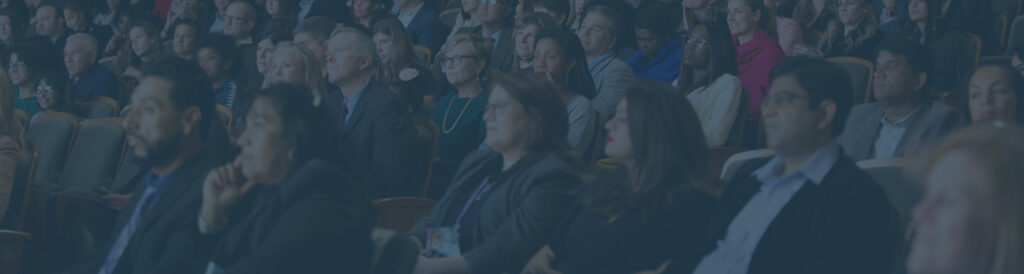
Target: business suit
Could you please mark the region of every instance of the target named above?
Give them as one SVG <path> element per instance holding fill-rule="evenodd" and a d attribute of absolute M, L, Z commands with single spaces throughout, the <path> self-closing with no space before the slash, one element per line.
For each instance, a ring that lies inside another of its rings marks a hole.
<path fill-rule="evenodd" d="M 371 81 L 359 96 L 354 109 L 349 109 L 349 117 L 342 130 L 350 138 L 356 170 L 366 171 L 362 180 L 367 183 L 374 198 L 414 195 L 420 191 L 421 185 L 414 183 L 421 179 L 409 178 L 416 159 L 411 159 L 407 154 L 412 148 L 416 135 L 411 116 L 403 100 L 388 89 Z M 340 123 L 344 118 L 341 113 L 345 98 L 341 91 L 329 95 L 325 103 L 329 115 Z"/>
<path fill-rule="evenodd" d="M 236 81 L 240 86 L 238 90 L 239 95 L 235 95 L 239 98 L 246 97 L 240 95 L 243 93 L 247 93 L 251 90 L 257 90 L 261 88 L 259 85 L 263 79 L 262 74 L 259 73 L 257 65 L 257 48 L 255 42 L 259 42 L 254 40 L 252 42 L 237 46 L 242 58 L 241 67 L 236 77 Z M 236 105 L 238 104 L 238 100 L 236 100 Z"/>
<path fill-rule="evenodd" d="M 434 208 L 430 216 L 420 221 L 408 234 L 426 243 L 426 229 L 436 226 L 451 227 L 472 193 L 480 186 L 485 178 L 493 182 L 492 188 L 478 200 L 475 210 L 471 210 L 463 220 L 460 238 L 461 253 L 470 266 L 473 273 L 513 273 L 520 272 L 532 255 L 543 246 L 573 202 L 580 180 L 571 163 L 561 156 L 548 152 L 538 152 L 523 158 L 507 171 L 501 171 L 503 159 L 497 152 L 485 149 L 467 155 L 446 194 Z"/>
<path fill-rule="evenodd" d="M 233 207 L 231 222 L 222 235 L 213 236 L 219 239 L 211 262 L 229 273 L 340 273 L 369 273 L 373 247 L 370 238 L 370 232 L 373 226 L 372 205 L 360 188 L 341 171 L 329 163 L 314 159 L 295 167 L 282 184 L 274 186 L 258 185 Z M 198 232 L 198 227 L 192 227 L 193 232 Z M 192 241 L 201 241 L 205 235 Z M 202 269 L 206 270 L 207 264 L 202 264 Z"/>
<path fill-rule="evenodd" d="M 591 74 L 595 84 L 597 95 L 592 101 L 593 107 L 604 116 L 603 118 L 608 119 L 615 113 L 616 107 L 620 100 L 625 94 L 626 90 L 634 83 L 635 79 L 634 73 L 631 67 L 624 62 L 615 58 L 605 58 L 592 66 Z"/>
<path fill-rule="evenodd" d="M 946 136 L 953 130 L 965 124 L 966 120 L 961 113 L 949 106 L 939 102 L 923 102 L 919 108 L 906 119 L 906 129 L 893 153 L 893 157 L 900 157 L 909 156 L 929 144 L 937 141 Z M 885 113 L 885 106 L 881 103 L 876 102 L 854 106 L 849 114 L 842 136 L 838 139 L 849 157 L 855 161 L 860 161 L 875 158 L 875 143 L 882 127 L 881 120 Z"/>
<path fill-rule="evenodd" d="M 514 52 L 515 48 L 515 30 L 511 27 L 507 26 L 502 29 L 496 47 L 492 48 L 491 66 L 498 69 L 500 71 L 506 72 L 511 71 L 512 68 L 519 65 L 516 60 Z M 483 26 L 477 26 L 460 29 L 459 33 L 471 33 L 483 35 Z M 488 39 L 485 35 L 483 39 Z"/>
<path fill-rule="evenodd" d="M 892 219 L 894 212 L 883 191 L 871 177 L 860 169 L 848 157 L 840 156 L 820 184 L 805 183 L 771 222 L 757 244 L 749 263 L 748 274 L 773 273 L 806 274 L 819 273 L 887 273 L 892 263 L 893 251 L 898 244 L 895 240 L 898 233 L 893 227 Z M 715 251 L 717 242 L 724 239 L 732 221 L 761 188 L 762 184 L 752 174 L 771 160 L 765 158 L 752 161 L 741 167 L 735 178 L 729 183 L 712 214 L 707 236 L 701 247 L 704 255 Z M 692 273 L 698 262 L 691 260 L 673 260 L 673 264 L 665 273 Z"/>
<path fill-rule="evenodd" d="M 448 32 L 447 27 L 441 23 L 437 12 L 430 8 L 425 4 L 414 17 L 406 28 L 413 44 L 423 46 L 429 48 L 433 52 L 437 52 L 445 41 Z"/>

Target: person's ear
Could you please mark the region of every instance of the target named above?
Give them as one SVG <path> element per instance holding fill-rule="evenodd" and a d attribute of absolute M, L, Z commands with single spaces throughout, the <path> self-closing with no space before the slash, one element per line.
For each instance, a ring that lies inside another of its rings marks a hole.
<path fill-rule="evenodd" d="M 360 65 L 360 70 L 365 70 L 369 68 L 372 64 L 372 62 L 373 58 L 370 56 L 366 56 L 361 59 L 363 60 Z"/>
<path fill-rule="evenodd" d="M 915 91 L 919 91 L 924 88 L 927 82 L 928 78 L 928 74 L 925 72 L 921 72 L 919 73 L 918 74 L 917 81 L 919 81 L 915 84 L 914 89 Z"/>
<path fill-rule="evenodd" d="M 195 131 L 199 130 L 203 114 L 197 106 L 191 106 L 183 111 L 182 123 L 183 129 L 183 135 L 187 135 Z"/>
<path fill-rule="evenodd" d="M 831 100 L 824 100 L 819 104 L 818 109 L 822 111 L 821 119 L 818 123 L 818 129 L 826 129 L 837 124 L 834 120 L 837 113 L 837 106 L 835 102 Z"/>
<path fill-rule="evenodd" d="M 758 10 L 753 13 L 753 14 L 755 18 L 755 21 L 760 22 L 763 14 L 761 10 Z"/>

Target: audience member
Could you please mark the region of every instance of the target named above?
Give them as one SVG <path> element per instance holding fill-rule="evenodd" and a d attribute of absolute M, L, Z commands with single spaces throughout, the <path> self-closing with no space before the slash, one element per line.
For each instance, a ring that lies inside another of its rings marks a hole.
<path fill-rule="evenodd" d="M 1024 236 L 1021 231 L 1024 188 L 1021 184 L 1024 159 L 1020 158 L 1024 153 L 1024 133 L 1019 127 L 998 123 L 994 125 L 978 125 L 953 134 L 940 145 L 922 163 L 920 178 L 927 183 L 924 197 L 914 210 L 913 215 L 915 235 L 912 240 L 907 262 L 907 272 L 913 274 L 950 273 L 1019 273 L 1024 271 L 1021 261 L 1024 247 Z"/>
<path fill-rule="evenodd" d="M 47 65 L 45 61 L 43 50 L 37 47 L 33 47 L 26 43 L 22 43 L 15 47 L 8 57 L 9 61 L 7 68 L 12 85 L 12 92 L 14 107 L 25 111 L 31 116 L 35 114 L 39 109 L 39 104 L 36 97 L 36 88 L 40 78 L 38 74 L 44 71 Z"/>
<path fill-rule="evenodd" d="M 614 118 L 605 124 L 609 136 L 605 150 L 607 155 L 623 166 L 619 169 L 583 186 L 575 200 L 549 239 L 547 245 L 531 259 L 524 272 L 550 273 L 554 270 L 563 273 L 632 273 L 656 269 L 671 258 L 694 260 L 699 258 L 694 249 L 703 238 L 713 200 L 711 195 L 703 190 L 707 185 L 706 163 L 707 149 L 702 133 L 698 130 L 700 121 L 686 99 L 673 93 L 650 80 L 631 89 L 619 104 Z"/>
<path fill-rule="evenodd" d="M 582 29 L 582 22 L 584 19 L 586 11 L 589 9 L 589 5 L 592 0 L 570 0 L 570 13 L 568 17 L 567 27 L 568 29 L 578 31 Z"/>
<path fill-rule="evenodd" d="M 694 269 L 694 273 L 884 273 L 889 271 L 895 247 L 894 211 L 881 187 L 842 152 L 834 140 L 841 132 L 850 108 L 851 82 L 842 68 L 827 61 L 803 58 L 791 58 L 782 62 L 772 70 L 772 87 L 765 99 L 764 118 L 768 146 L 778 154 L 774 157 L 754 160 L 742 166 L 727 185 L 712 215 L 706 242 L 698 249 L 705 254 L 701 260 L 673 260 L 672 268 L 679 266 L 679 271 L 666 271 L 672 273 Z"/>
<path fill-rule="evenodd" d="M 764 4 L 762 0 L 728 0 L 728 16 L 729 26 L 737 49 L 738 65 L 738 76 L 741 80 L 743 87 L 749 95 L 747 114 L 756 120 L 761 113 L 761 100 L 767 94 L 770 83 L 770 70 L 785 57 L 785 53 L 773 38 L 776 26 L 773 21 L 771 12 Z"/>
<path fill-rule="evenodd" d="M 287 83 L 300 84 L 304 85 L 311 93 L 313 97 L 312 102 L 313 106 L 320 106 L 327 96 L 326 84 L 321 70 L 322 66 L 320 60 L 315 59 L 315 55 L 307 47 L 300 45 L 284 45 L 274 50 L 272 65 L 270 69 L 273 76 L 269 78 L 271 83 L 276 84 L 283 84 Z"/>
<path fill-rule="evenodd" d="M 103 27 L 108 27 L 116 31 L 117 20 L 118 14 L 127 12 L 130 1 L 122 0 L 105 0 L 103 5 L 101 4 L 95 16 L 92 20 L 93 24 Z"/>
<path fill-rule="evenodd" d="M 698 23 L 713 23 L 724 24 L 727 18 L 726 14 L 722 12 L 722 4 L 728 3 L 727 1 L 717 0 L 683 0 L 681 3 L 683 9 L 680 30 L 684 32 L 692 31 L 692 28 Z"/>
<path fill-rule="evenodd" d="M 69 1 L 62 4 L 62 9 L 64 21 L 64 26 L 69 33 L 87 33 L 93 35 L 99 41 L 105 41 L 109 39 L 112 34 L 109 28 L 100 27 L 93 24 L 87 18 L 87 9 L 80 4 L 74 1 Z"/>
<path fill-rule="evenodd" d="M 1001 121 L 1013 123 L 1021 123 L 1024 119 L 1024 111 L 1018 111 L 1018 106 L 1024 106 L 1024 78 L 1006 61 L 986 61 L 981 63 L 971 76 L 968 91 L 968 108 L 971 120 L 975 123 L 995 121 Z"/>
<path fill-rule="evenodd" d="M 9 50 L 22 40 L 25 35 L 27 24 L 20 14 L 15 13 L 9 10 L 0 9 L 0 49 L 7 51 Z"/>
<path fill-rule="evenodd" d="M 554 19 L 553 24 L 541 27 L 542 28 L 559 26 L 562 27 L 567 27 L 570 8 L 569 0 L 539 0 L 533 3 L 534 5 L 533 11 L 549 15 L 551 19 Z M 522 14 L 520 18 L 517 18 L 517 22 L 516 27 L 517 29 L 521 28 L 520 23 L 523 17 L 527 16 L 527 14 Z"/>
<path fill-rule="evenodd" d="M 62 8 L 55 2 L 43 2 L 36 10 L 32 23 L 35 27 L 36 34 L 42 36 L 49 38 L 58 48 L 62 48 L 67 37 L 65 29 Z"/>
<path fill-rule="evenodd" d="M 95 38 L 88 34 L 82 33 L 77 33 L 68 37 L 66 45 L 63 49 L 63 56 L 64 64 L 67 69 L 67 73 L 70 77 L 73 87 L 72 93 L 75 101 L 80 102 L 88 100 L 95 97 L 105 96 L 110 97 L 115 97 L 117 93 L 117 77 L 105 67 L 97 65 L 96 61 L 98 50 Z"/>
<path fill-rule="evenodd" d="M 352 14 L 351 11 L 347 10 L 348 8 L 344 1 L 338 0 L 299 0 L 299 22 L 301 23 L 308 19 L 316 17 L 327 17 L 336 22 L 343 23 L 351 23 L 351 18 L 347 15 Z"/>
<path fill-rule="evenodd" d="M 196 215 L 202 203 L 203 178 L 209 170 L 226 162 L 233 149 L 221 127 L 217 126 L 211 84 L 199 68 L 193 63 L 180 59 L 170 58 L 155 63 L 132 95 L 132 107 L 124 121 L 131 153 L 149 170 L 140 178 L 131 199 L 120 213 L 114 226 L 111 241 L 102 244 L 98 256 L 72 269 L 69 273 L 187 273 L 199 268 L 195 261 L 208 259 L 209 251 L 203 247 L 206 241 L 195 241 L 189 228 L 198 226 Z"/>
<path fill-rule="evenodd" d="M 104 49 L 103 56 L 109 57 L 118 55 L 124 52 L 130 51 L 128 35 L 131 28 L 139 18 L 139 15 L 132 12 L 117 13 L 116 24 L 112 26 L 113 30 L 113 34 L 109 40 L 108 40 Z"/>
<path fill-rule="evenodd" d="M 804 42 L 803 34 L 803 30 L 798 22 L 779 13 L 780 6 L 783 4 L 784 0 L 764 0 L 765 6 L 769 9 L 771 13 L 775 15 L 774 19 L 776 23 L 777 40 L 780 46 L 786 54 L 786 56 L 791 56 L 795 55 L 795 48 Z"/>
<path fill-rule="evenodd" d="M 325 17 L 315 17 L 301 22 L 294 30 L 294 43 L 306 46 L 316 54 L 318 60 L 327 60 L 326 55 L 327 40 L 330 38 L 333 30 L 337 27 L 335 23 L 332 19 Z"/>
<path fill-rule="evenodd" d="M 838 17 L 833 19 L 823 37 L 818 48 L 802 47 L 795 50 L 795 54 L 823 58 L 851 56 L 869 60 L 875 56 L 877 47 L 885 34 L 878 29 L 878 17 L 872 14 L 874 10 L 866 0 L 839 0 L 838 9 Z"/>
<path fill-rule="evenodd" d="M 984 54 L 991 54 L 995 52 L 995 45 L 998 40 L 992 24 L 992 20 L 995 16 L 992 6 L 992 1 L 976 1 L 954 0 L 947 0 L 940 3 L 942 5 L 941 16 L 947 20 L 957 23 L 951 25 L 951 28 L 957 31 L 965 33 L 972 33 L 978 36 L 984 41 L 994 41 L 991 43 L 983 43 L 981 51 Z"/>
<path fill-rule="evenodd" d="M 542 29 L 552 27 L 559 27 L 562 25 L 556 25 L 552 18 L 546 14 L 538 12 L 527 12 L 516 19 L 515 31 L 516 30 L 515 40 L 516 51 L 515 53 L 519 66 L 513 66 L 512 71 L 516 72 L 525 71 L 527 72 L 532 71 L 533 53 L 536 42 L 536 34 Z"/>
<path fill-rule="evenodd" d="M 158 28 L 145 20 L 140 20 L 131 29 L 129 33 L 129 38 L 131 49 L 131 57 L 125 60 L 128 62 L 126 68 L 121 75 L 134 78 L 140 82 L 143 76 L 142 69 L 151 62 L 164 56 L 163 44 L 161 41 Z"/>
<path fill-rule="evenodd" d="M 556 92 L 565 104 L 568 112 L 568 137 L 567 142 L 572 150 L 578 155 L 588 155 L 594 152 L 592 143 L 597 141 L 595 136 L 600 129 L 594 126 L 598 118 L 588 99 L 593 97 L 595 89 L 587 67 L 581 64 L 586 60 L 582 47 L 577 37 L 569 30 L 561 28 L 546 28 L 537 34 L 537 41 L 534 53 L 534 73 L 552 83 Z"/>
<path fill-rule="evenodd" d="M 201 33 L 199 30 L 199 22 L 191 19 L 183 19 L 176 22 L 172 28 L 173 29 L 173 33 L 171 41 L 172 47 L 172 52 L 168 52 L 167 54 L 173 53 L 173 56 L 187 60 L 195 60 L 198 43 L 201 39 Z"/>
<path fill-rule="evenodd" d="M 298 21 L 299 12 L 299 0 L 265 0 L 264 9 L 265 15 L 270 19 L 287 18 Z"/>
<path fill-rule="evenodd" d="M 460 0 L 460 11 L 456 18 L 455 22 L 450 33 L 445 41 L 450 41 L 461 29 L 477 27 L 482 24 L 480 19 L 484 16 L 482 13 L 487 11 L 479 8 L 482 1 L 478 0 Z"/>
<path fill-rule="evenodd" d="M 207 34 L 200 43 L 198 48 L 197 55 L 198 64 L 202 69 L 210 80 L 216 97 L 216 104 L 231 108 L 234 106 L 235 101 L 239 88 L 235 81 L 231 78 L 239 69 L 240 57 L 234 45 L 234 39 L 228 36 L 219 34 Z"/>
<path fill-rule="evenodd" d="M 257 66 L 257 50 L 256 41 L 253 36 L 252 31 L 255 26 L 255 21 L 256 17 L 255 8 L 249 3 L 245 1 L 238 1 L 231 4 L 228 8 L 225 14 L 225 23 L 223 33 L 234 38 L 236 49 L 241 59 L 235 71 L 238 74 L 233 76 L 241 85 L 238 90 L 245 90 L 251 88 L 257 88 L 259 84 L 259 72 Z"/>
<path fill-rule="evenodd" d="M 409 234 L 420 243 L 424 251 L 417 261 L 413 273 L 510 273 L 519 272 L 535 252 L 543 246 L 570 205 L 579 183 L 573 157 L 568 155 L 566 143 L 568 122 L 566 110 L 553 87 L 536 77 L 496 75 L 484 116 L 488 133 L 485 142 L 489 148 L 471 153 L 462 163 L 449 190 L 432 211 L 431 215 L 419 221 Z"/>
<path fill-rule="evenodd" d="M 206 16 L 205 18 L 213 21 L 209 21 L 204 24 L 210 26 L 208 30 L 209 33 L 222 33 L 223 31 L 226 19 L 225 18 L 228 7 L 234 2 L 239 0 L 213 0 L 214 6 L 213 13 Z"/>
<path fill-rule="evenodd" d="M 426 47 L 436 52 L 444 42 L 442 39 L 447 31 L 446 27 L 441 24 L 436 11 L 429 7 L 421 0 L 396 0 L 392 9 L 392 12 L 407 30 L 413 44 Z"/>
<path fill-rule="evenodd" d="M 908 20 L 908 3 L 913 1 L 901 0 L 875 0 L 873 4 L 876 11 L 879 16 L 879 29 L 883 31 L 891 33 L 900 31 L 903 26 Z"/>
<path fill-rule="evenodd" d="M 77 106 L 72 100 L 72 96 L 67 88 L 68 87 L 66 75 L 58 71 L 43 71 L 40 74 L 36 89 L 36 97 L 39 107 L 32 119 L 33 121 L 42 114 L 58 112 L 70 113 L 74 115 L 79 114 Z"/>
<path fill-rule="evenodd" d="M 347 135 L 351 142 L 354 158 L 358 160 L 354 164 L 355 170 L 364 171 L 363 179 L 368 185 L 373 197 L 378 198 L 415 195 L 420 190 L 409 175 L 414 163 L 407 154 L 412 148 L 416 135 L 411 116 L 403 100 L 385 87 L 378 84 L 373 77 L 381 65 L 373 41 L 367 34 L 352 28 L 340 28 L 332 34 L 328 44 L 329 54 L 327 68 L 330 82 L 339 87 L 340 91 L 332 94 L 326 98 L 326 108 L 340 130 Z"/>
<path fill-rule="evenodd" d="M 292 37 L 290 32 L 275 32 L 267 35 L 265 39 L 261 40 L 257 45 L 257 68 L 261 75 L 260 80 L 261 83 L 259 87 L 260 89 L 268 87 L 272 83 L 274 71 L 273 66 L 275 49 L 279 46 L 283 47 L 291 44 Z M 313 59 L 317 60 L 317 62 L 322 63 L 321 59 L 316 59 L 316 54 L 314 53 Z M 322 74 L 322 65 L 319 69 Z M 241 100 L 244 102 L 251 101 L 249 100 Z"/>
<path fill-rule="evenodd" d="M 930 144 L 939 140 L 965 123 L 962 113 L 947 105 L 928 99 L 928 87 L 930 61 L 927 51 L 922 45 L 898 38 L 885 40 L 880 46 L 872 82 L 874 97 L 879 101 L 854 106 L 844 129 L 845 134 L 839 138 L 844 151 L 854 161 L 883 158 L 897 158 L 908 156 Z"/>
<path fill-rule="evenodd" d="M 932 65 L 929 71 L 934 75 L 932 86 L 935 90 L 942 91 L 960 89 L 966 82 L 965 76 L 969 74 L 974 62 L 974 49 L 966 49 L 961 46 L 960 39 L 966 39 L 966 35 L 958 31 L 953 31 L 950 27 L 950 22 L 941 16 L 942 12 L 943 1 L 937 0 L 910 0 L 909 5 L 909 20 L 902 30 L 902 35 L 926 46 L 931 53 Z"/>
<path fill-rule="evenodd" d="M 637 12 L 635 26 L 635 34 L 639 48 L 626 62 L 631 67 L 638 77 L 651 79 L 669 83 L 679 74 L 682 46 L 682 42 L 673 30 L 672 15 L 667 7 L 657 4 L 651 4 Z"/>
<path fill-rule="evenodd" d="M 684 68 L 673 85 L 684 94 L 695 110 L 701 124 L 707 145 L 713 147 L 724 145 L 732 133 L 732 129 L 741 108 L 740 104 L 743 91 L 740 80 L 737 76 L 736 52 L 729 31 L 725 27 L 715 24 L 699 23 L 691 27 L 689 35 L 684 37 L 686 42 L 684 48 L 682 62 Z"/>
<path fill-rule="evenodd" d="M 195 20 L 197 21 L 197 33 L 204 33 L 207 31 L 198 31 L 200 28 L 198 25 L 201 18 L 202 10 L 204 6 L 199 0 L 170 0 L 172 3 L 166 17 L 163 21 L 165 22 L 161 36 L 168 38 L 173 37 L 174 23 L 183 20 Z"/>
<path fill-rule="evenodd" d="M 481 25 L 477 27 L 464 28 L 459 32 L 480 34 L 483 38 L 491 41 L 490 50 L 492 53 L 490 59 L 490 66 L 500 71 L 510 71 L 515 64 L 515 35 L 511 19 L 514 14 L 513 9 L 516 5 L 518 0 L 496 0 L 494 1 L 481 1 L 478 5 Z"/>
<path fill-rule="evenodd" d="M 413 114 L 424 104 L 424 97 L 437 95 L 437 83 L 431 71 L 418 62 L 413 51 L 412 44 L 404 27 L 397 19 L 387 18 L 375 24 L 372 29 L 373 37 L 376 47 L 376 51 L 381 62 L 381 83 L 384 83 L 404 100 Z"/>
<path fill-rule="evenodd" d="M 488 41 L 474 33 L 459 33 L 443 46 L 438 57 L 444 75 L 453 90 L 444 92 L 448 93 L 438 100 L 433 112 L 431 121 L 440 128 L 441 132 L 437 147 L 437 159 L 433 167 L 428 198 L 436 199 L 445 194 L 460 164 L 465 156 L 480 147 L 486 136 L 486 128 L 482 118 L 489 94 L 486 80 L 489 72 L 490 56 Z"/>
<path fill-rule="evenodd" d="M 386 4 L 379 0 L 348 0 L 347 2 L 352 11 L 352 20 L 358 25 L 364 27 L 362 28 L 370 29 L 379 21 L 389 17 L 386 8 Z M 436 33 L 431 33 L 432 35 L 436 35 Z M 436 37 L 432 39 L 440 39 Z"/>
<path fill-rule="evenodd" d="M 275 85 L 258 93 L 248 113 L 246 129 L 237 140 L 242 152 L 234 161 L 210 171 L 206 176 L 198 219 L 198 235 L 187 241 L 212 243 L 213 257 L 200 268 L 209 273 L 282 273 L 291 272 L 314 273 L 333 269 L 370 274 L 373 248 L 369 233 L 373 225 L 372 206 L 361 185 L 337 165 L 339 154 L 349 153 L 341 149 L 328 117 L 311 104 L 312 96 L 309 90 L 300 85 Z"/>
<path fill-rule="evenodd" d="M 607 6 L 601 5 L 595 5 L 588 8 L 582 20 L 582 24 L 578 32 L 578 36 L 581 42 L 586 55 L 588 68 L 595 82 L 596 94 L 592 101 L 592 105 L 606 120 L 615 113 L 615 106 L 635 79 L 633 71 L 628 64 L 615 58 L 614 51 L 619 35 L 622 31 L 623 20 L 621 14 Z"/>
<path fill-rule="evenodd" d="M 787 2 L 792 6 L 792 18 L 798 22 L 804 29 L 815 31 L 819 33 L 823 33 L 827 31 L 829 25 L 836 16 L 837 8 L 839 0 L 796 0 Z M 787 4 L 784 1 L 784 6 Z"/>
<path fill-rule="evenodd" d="M 13 92 L 11 83 L 7 77 L 3 77 L 7 72 L 0 68 L 0 221 L 0 227 L 7 229 L 12 229 L 9 225 L 13 219 L 7 216 L 17 217 L 18 213 L 11 209 L 20 208 L 20 205 L 11 203 L 12 200 L 20 200 L 12 196 L 15 188 L 14 178 L 23 144 L 23 129 L 20 122 L 14 115 L 14 100 L 16 95 Z"/>

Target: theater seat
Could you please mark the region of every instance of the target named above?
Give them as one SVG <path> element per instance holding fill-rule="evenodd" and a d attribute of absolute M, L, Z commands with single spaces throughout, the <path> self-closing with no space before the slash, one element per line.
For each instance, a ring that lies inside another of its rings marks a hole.
<path fill-rule="evenodd" d="M 708 153 L 708 158 L 707 162 L 708 166 L 707 173 L 709 177 L 713 176 L 717 176 L 721 174 L 725 167 L 726 162 L 735 155 L 745 152 L 748 149 L 737 147 L 710 147 Z"/>
<path fill-rule="evenodd" d="M 63 170 L 59 182 L 60 187 L 66 188 L 90 190 L 98 186 L 109 187 L 115 176 L 117 167 L 121 161 L 126 142 L 126 134 L 120 118 L 103 118 L 84 122 L 78 132 L 71 150 L 68 156 L 68 161 Z"/>
<path fill-rule="evenodd" d="M 922 188 L 907 178 L 905 171 L 910 163 L 909 159 L 901 158 L 894 158 L 890 159 L 876 159 L 861 161 L 856 164 L 871 176 L 883 189 L 886 193 L 892 205 L 898 209 L 904 215 L 909 215 L 912 211 L 913 207 L 920 201 L 923 196 L 923 192 Z"/>
<path fill-rule="evenodd" d="M 38 149 L 31 141 L 26 141 L 24 146 L 21 151 L 17 164 L 8 207 L 2 221 L 0 221 L 0 227 L 20 230 L 24 231 L 24 221 L 28 211 L 31 192 L 31 182 L 35 175 L 35 170 L 38 163 Z"/>
<path fill-rule="evenodd" d="M 769 149 L 761 149 L 757 150 L 748 151 L 736 154 L 728 158 L 722 168 L 720 179 L 724 182 L 728 182 L 733 178 L 740 167 L 752 160 L 764 158 L 772 156 L 775 154 L 773 150 Z"/>
<path fill-rule="evenodd" d="M 38 185 L 54 185 L 56 184 L 67 157 L 72 142 L 78 129 L 78 118 L 71 114 L 67 113 L 48 113 L 40 116 L 31 123 L 26 135 L 28 140 L 36 144 L 39 149 L 39 159 L 34 183 Z"/>
<path fill-rule="evenodd" d="M 373 202 L 378 212 L 377 227 L 393 230 L 400 233 L 404 233 L 411 229 L 421 218 L 429 216 L 437 201 L 424 198 L 414 197 L 396 197 L 380 199 Z"/>
<path fill-rule="evenodd" d="M 106 97 L 97 97 L 85 102 L 81 103 L 84 113 L 84 119 L 97 119 L 111 117 L 115 116 L 120 108 L 118 102 L 112 98 Z"/>
<path fill-rule="evenodd" d="M 840 66 L 846 71 L 850 77 L 853 87 L 853 103 L 854 105 L 871 101 L 872 95 L 870 92 L 872 85 L 874 70 L 874 66 L 872 62 L 861 58 L 853 57 L 835 57 L 826 59 Z"/>

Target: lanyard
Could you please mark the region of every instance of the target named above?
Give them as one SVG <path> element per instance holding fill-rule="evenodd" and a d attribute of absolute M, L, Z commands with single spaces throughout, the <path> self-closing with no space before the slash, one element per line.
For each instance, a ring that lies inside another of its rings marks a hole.
<path fill-rule="evenodd" d="M 470 197 L 458 216 L 455 222 L 455 226 L 458 227 L 467 212 L 474 202 L 480 199 L 482 195 L 490 189 L 492 185 L 488 176 L 476 189 Z"/>

